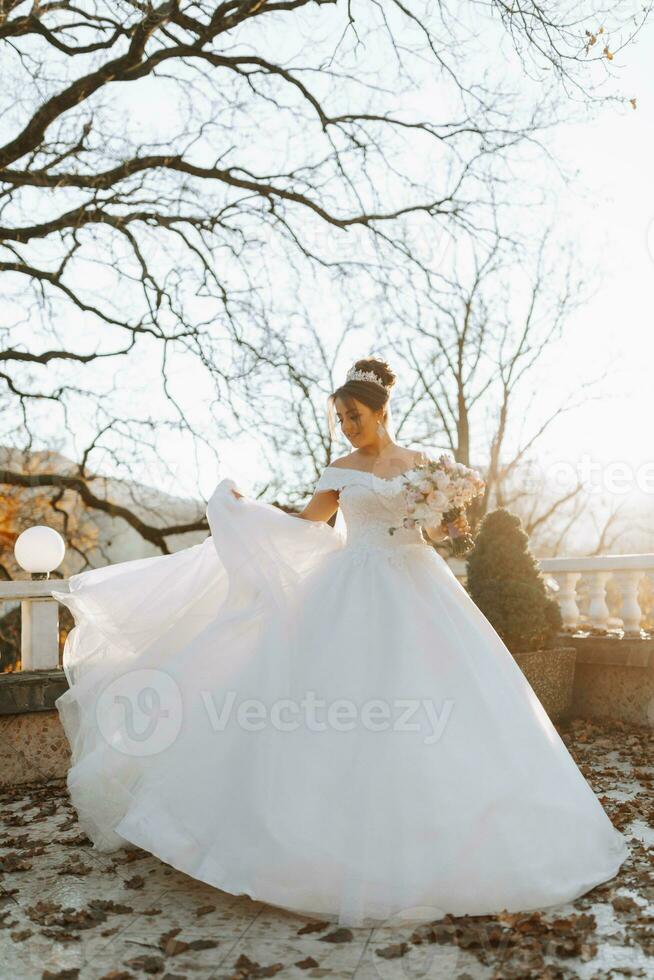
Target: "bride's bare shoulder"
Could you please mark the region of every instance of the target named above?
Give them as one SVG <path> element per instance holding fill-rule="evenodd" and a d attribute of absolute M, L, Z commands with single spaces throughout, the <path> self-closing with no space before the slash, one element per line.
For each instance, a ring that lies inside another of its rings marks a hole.
<path fill-rule="evenodd" d="M 330 466 L 335 467 L 342 467 L 346 468 L 358 459 L 358 455 L 352 453 L 345 456 L 331 461 Z"/>

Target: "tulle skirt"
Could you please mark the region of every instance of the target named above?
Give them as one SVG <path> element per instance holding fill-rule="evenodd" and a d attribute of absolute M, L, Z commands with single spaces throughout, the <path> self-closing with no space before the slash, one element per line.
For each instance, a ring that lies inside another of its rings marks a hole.
<path fill-rule="evenodd" d="M 625 838 L 615 829 L 505 645 L 439 555 L 425 545 L 407 544 L 383 551 L 348 547 L 343 535 L 325 524 L 303 521 L 266 504 L 232 497 L 232 480 L 222 480 L 208 504 L 211 534 L 202 544 L 171 555 L 127 562 L 71 577 L 71 593 L 52 593 L 74 611 L 76 624 L 66 643 L 64 665 L 71 687 L 56 703 L 74 755 L 67 783 L 82 826 L 100 851 L 136 844 L 192 876 L 224 890 L 352 927 L 398 920 L 427 921 L 444 916 L 533 910 L 568 902 L 614 876 L 629 852 Z"/>

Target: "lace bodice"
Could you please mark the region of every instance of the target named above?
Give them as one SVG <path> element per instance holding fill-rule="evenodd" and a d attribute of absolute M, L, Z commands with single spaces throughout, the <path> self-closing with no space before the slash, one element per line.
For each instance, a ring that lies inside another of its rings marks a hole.
<path fill-rule="evenodd" d="M 429 552 L 433 550 L 417 528 L 402 528 L 402 521 L 406 514 L 403 493 L 404 479 L 414 471 L 410 470 L 391 478 L 380 477 L 373 473 L 343 467 L 327 466 L 323 471 L 316 486 L 316 491 L 335 490 L 339 493 L 339 503 L 347 529 L 346 549 L 350 550 L 352 557 L 362 560 L 372 549 L 375 553 L 391 560 L 400 561 L 408 557 L 407 547 L 420 548 Z M 388 528 L 393 526 L 400 528 L 391 535 Z"/>

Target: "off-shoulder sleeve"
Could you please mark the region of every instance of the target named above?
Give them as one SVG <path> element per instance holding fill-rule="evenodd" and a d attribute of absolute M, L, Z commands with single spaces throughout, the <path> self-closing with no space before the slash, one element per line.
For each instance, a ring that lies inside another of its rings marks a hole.
<path fill-rule="evenodd" d="M 343 485 L 343 480 L 337 469 L 333 467 L 326 467 L 323 470 L 315 486 L 315 492 L 319 492 L 329 490 L 340 490 Z"/>

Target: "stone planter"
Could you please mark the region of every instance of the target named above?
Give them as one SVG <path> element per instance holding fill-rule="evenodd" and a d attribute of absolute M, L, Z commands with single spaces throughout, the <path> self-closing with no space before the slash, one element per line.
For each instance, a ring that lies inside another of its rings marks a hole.
<path fill-rule="evenodd" d="M 575 668 L 577 652 L 575 646 L 568 646 L 513 654 L 514 658 L 552 721 L 562 720 L 570 713 L 572 703 Z"/>

